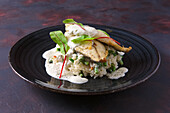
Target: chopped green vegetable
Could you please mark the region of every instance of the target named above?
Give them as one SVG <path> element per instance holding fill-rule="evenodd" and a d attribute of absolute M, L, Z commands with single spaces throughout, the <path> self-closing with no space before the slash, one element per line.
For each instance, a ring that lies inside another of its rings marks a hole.
<path fill-rule="evenodd" d="M 60 48 L 57 48 L 57 51 L 60 51 Z"/>
<path fill-rule="evenodd" d="M 103 65 L 101 64 L 103 63 L 99 62 L 96 64 L 100 67 Z"/>
<path fill-rule="evenodd" d="M 83 77 L 83 75 L 84 74 L 80 73 L 80 76 Z"/>
<path fill-rule="evenodd" d="M 96 65 L 94 69 L 96 75 L 97 74 L 99 73 L 99 67 L 97 66 Z"/>
<path fill-rule="evenodd" d="M 117 52 L 115 52 L 112 50 L 108 50 L 110 56 L 112 53 L 115 57 L 117 54 Z"/>
<path fill-rule="evenodd" d="M 118 54 L 115 52 L 112 54 L 115 56 Z"/>
<path fill-rule="evenodd" d="M 113 50 L 108 50 L 109 53 L 113 53 Z"/>
<path fill-rule="evenodd" d="M 84 74 L 82 70 L 81 70 L 79 74 L 81 77 L 85 75 Z"/>
<path fill-rule="evenodd" d="M 69 23 L 74 23 L 80 25 L 82 28 L 83 26 L 83 24 L 82 23 L 78 23 L 72 19 L 67 19 L 63 20 L 63 22 L 64 24 Z"/>
<path fill-rule="evenodd" d="M 107 69 L 107 72 L 111 73 L 115 71 L 116 69 L 115 65 L 112 63 L 110 68 Z"/>
<path fill-rule="evenodd" d="M 63 35 L 62 31 L 52 31 L 54 32 L 50 32 L 50 36 L 52 40 L 60 46 L 60 50 L 62 54 L 66 54 L 70 47 L 67 45 L 67 40 L 65 36 Z"/>
<path fill-rule="evenodd" d="M 96 38 L 93 38 L 87 35 L 83 35 L 78 38 L 71 40 L 72 42 L 77 44 L 78 43 L 82 42 L 83 41 L 90 40 L 94 40 Z"/>
<path fill-rule="evenodd" d="M 105 62 L 104 61 L 103 66 L 107 66 L 107 62 Z"/>
<path fill-rule="evenodd" d="M 89 65 L 89 62 L 87 61 L 84 62 L 85 65 Z"/>
<path fill-rule="evenodd" d="M 76 61 L 78 58 L 78 56 L 76 56 Z"/>
<path fill-rule="evenodd" d="M 49 60 L 49 63 L 53 63 L 53 60 Z"/>
<path fill-rule="evenodd" d="M 112 63 L 111 66 L 112 70 L 115 71 L 116 69 L 115 65 Z"/>
<path fill-rule="evenodd" d="M 119 64 L 122 65 L 124 64 L 122 59 L 121 61 L 120 59 Z"/>
<path fill-rule="evenodd" d="M 78 43 L 82 42 L 83 41 L 89 41 L 93 40 L 98 39 L 98 37 L 91 37 L 87 35 L 83 35 L 75 39 L 71 40 L 72 42 L 77 44 Z M 99 37 L 99 38 L 103 38 L 104 37 Z M 106 38 L 108 38 L 107 36 Z"/>
<path fill-rule="evenodd" d="M 79 61 L 83 63 L 84 63 L 85 59 L 83 56 L 82 59 L 81 57 Z"/>
<path fill-rule="evenodd" d="M 108 68 L 107 71 L 109 73 L 113 72 L 114 71 L 110 68 Z"/>
<path fill-rule="evenodd" d="M 85 57 L 82 57 L 82 59 L 81 57 L 79 61 L 86 65 L 90 65 L 88 64 L 91 62 L 85 61 Z"/>
<path fill-rule="evenodd" d="M 109 33 L 106 33 L 106 32 L 102 30 L 97 30 L 100 31 L 101 31 L 109 37 L 111 37 L 107 34 Z"/>
<path fill-rule="evenodd" d="M 73 59 L 69 57 L 69 59 L 73 64 L 74 62 L 74 60 Z"/>

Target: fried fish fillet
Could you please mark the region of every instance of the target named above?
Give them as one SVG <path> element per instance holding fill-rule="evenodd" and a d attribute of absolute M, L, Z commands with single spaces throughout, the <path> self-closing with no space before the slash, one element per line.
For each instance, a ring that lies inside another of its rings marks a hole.
<path fill-rule="evenodd" d="M 105 47 L 101 42 L 102 42 L 108 45 L 113 46 L 116 50 L 125 52 L 129 52 L 132 48 L 133 47 L 125 48 L 127 47 L 122 47 L 116 43 L 113 39 L 109 37 L 110 38 L 102 38 L 95 40 L 93 40 L 93 44 L 92 45 L 92 41 L 87 41 L 83 42 L 78 46 L 75 48 L 75 51 L 79 52 L 83 54 L 88 57 L 89 57 L 93 60 L 97 62 L 103 62 L 101 61 L 105 62 L 106 60 L 106 58 L 108 54 L 108 52 Z M 72 24 L 65 24 L 65 31 L 66 29 L 65 35 L 68 40 L 69 38 L 74 36 L 74 34 L 70 34 L 68 30 L 68 27 Z M 108 37 L 105 33 L 99 30 L 96 30 L 97 32 L 94 37 Z"/>
<path fill-rule="evenodd" d="M 101 38 L 96 40 L 100 40 L 98 41 L 105 43 L 114 47 L 116 50 L 125 52 L 129 52 L 132 48 L 133 47 L 127 47 L 129 48 L 123 47 L 122 47 L 116 43 L 113 39 L 109 38 Z M 93 37 L 108 37 L 105 33 L 99 30 L 96 30 L 99 32 Z"/>
<path fill-rule="evenodd" d="M 80 44 L 80 45 L 75 48 L 76 51 L 81 53 L 88 57 L 90 57 L 93 61 L 100 62 L 105 62 L 106 60 L 106 58 L 108 54 L 108 52 L 103 44 L 98 41 L 95 41 L 94 39 L 93 44 L 92 46 L 92 41 L 86 41 Z"/>

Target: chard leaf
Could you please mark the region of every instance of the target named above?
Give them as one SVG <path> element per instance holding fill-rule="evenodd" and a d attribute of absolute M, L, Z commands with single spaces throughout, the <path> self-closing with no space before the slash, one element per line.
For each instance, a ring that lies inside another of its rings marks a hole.
<path fill-rule="evenodd" d="M 69 23 L 74 23 L 76 22 L 72 19 L 66 19 L 62 21 L 64 22 L 62 23 L 66 23 L 64 24 Z"/>
<path fill-rule="evenodd" d="M 52 31 L 54 32 L 50 32 L 50 36 L 52 40 L 60 46 L 60 51 L 62 54 L 66 54 L 70 47 L 68 46 L 66 37 L 63 35 L 62 31 Z"/>
<path fill-rule="evenodd" d="M 82 35 L 81 37 L 71 40 L 72 42 L 77 44 L 78 43 L 83 42 L 81 41 L 93 40 L 96 38 L 92 37 L 91 37 L 87 35 Z"/>
<path fill-rule="evenodd" d="M 80 25 L 82 28 L 83 26 L 83 24 L 82 23 L 78 23 L 72 19 L 67 19 L 63 20 L 63 22 L 64 24 L 69 23 L 74 23 Z"/>
<path fill-rule="evenodd" d="M 102 30 L 97 30 L 100 31 L 101 31 L 109 37 L 111 37 L 107 34 L 109 33 L 106 33 L 106 32 Z"/>

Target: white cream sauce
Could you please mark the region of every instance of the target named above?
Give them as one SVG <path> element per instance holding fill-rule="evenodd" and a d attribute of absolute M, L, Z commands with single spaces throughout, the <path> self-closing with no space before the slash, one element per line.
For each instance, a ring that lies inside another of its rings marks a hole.
<path fill-rule="evenodd" d="M 57 49 L 59 46 L 57 45 L 56 47 L 49 50 L 43 53 L 45 54 L 41 55 L 46 59 L 45 65 L 46 71 L 49 75 L 57 79 L 59 79 L 69 81 L 76 84 L 82 84 L 88 82 L 88 79 L 87 78 L 83 78 L 78 75 L 74 76 L 72 72 L 67 69 L 67 62 L 69 61 L 68 59 L 65 63 L 65 65 L 63 69 L 62 76 L 63 77 L 59 78 L 61 70 L 63 63 L 64 62 L 50 63 L 49 64 L 49 59 L 54 56 L 62 55 L 61 53 L 57 51 Z M 126 75 L 124 74 L 128 72 L 128 70 L 126 67 L 122 67 L 118 69 L 114 72 L 110 73 L 107 74 L 108 78 L 113 79 L 120 79 L 118 78 L 123 77 Z M 71 54 L 73 50 L 71 49 L 68 51 L 67 55 L 69 55 L 69 51 L 70 51 Z"/>
<path fill-rule="evenodd" d="M 92 37 L 96 35 L 98 32 L 94 27 L 92 27 L 85 25 L 82 27 L 86 30 L 84 30 L 79 26 L 75 24 L 71 25 L 65 29 L 68 31 L 68 34 L 72 34 L 78 36 L 84 35 L 88 35 Z"/>
<path fill-rule="evenodd" d="M 45 64 L 45 66 L 47 74 L 48 74 L 53 77 L 57 79 L 66 80 L 76 84 L 80 84 L 85 83 L 89 80 L 88 79 L 73 75 L 73 73 L 67 69 L 67 64 L 68 60 L 66 61 L 63 69 L 62 76 L 63 77 L 59 78 L 61 70 L 63 63 L 64 62 L 50 63 L 49 64 L 49 59 L 53 57 L 53 56 L 57 56 L 62 54 L 61 53 L 57 51 L 56 51 L 59 46 L 57 45 L 56 47 L 49 50 L 43 53 L 45 54 L 41 55 L 46 59 Z M 70 50 L 70 54 L 72 50 L 73 51 L 74 50 L 70 49 L 69 50 L 67 53 L 68 54 Z"/>
<path fill-rule="evenodd" d="M 58 62 L 49 63 L 49 60 L 55 56 L 57 56 L 55 57 L 61 56 L 59 57 L 64 56 L 60 51 L 57 51 L 57 48 L 60 48 L 57 44 L 56 47 L 49 50 L 43 53 L 45 54 L 41 55 L 46 59 L 45 65 L 46 71 L 49 75 L 57 79 L 59 79 L 69 81 L 73 83 L 80 84 L 88 82 L 88 79 L 86 78 L 82 78 L 81 76 L 77 75 L 76 76 L 70 71 L 69 70 L 67 66 L 69 61 L 68 59 L 66 61 L 63 69 L 62 76 L 63 77 L 59 78 L 61 70 L 63 64 L 62 60 Z M 79 36 L 84 35 L 88 35 L 92 37 L 96 35 L 97 34 L 97 30 L 95 28 L 85 25 L 82 27 L 86 30 L 84 30 L 79 26 L 75 24 L 76 25 L 71 25 L 65 30 L 69 31 L 64 35 L 72 36 L 68 39 L 68 45 L 70 48 L 68 52 L 67 53 L 67 59 L 69 56 L 69 55 L 73 54 L 73 49 L 77 46 L 80 44 L 76 44 L 71 41 L 72 40 L 79 37 Z M 114 72 L 110 74 L 105 74 L 111 79 L 117 79 L 126 75 L 124 74 L 129 71 L 128 70 L 128 69 L 124 67 L 121 67 Z M 124 55 L 124 53 L 123 52 L 119 52 L 118 51 L 119 55 Z"/>
<path fill-rule="evenodd" d="M 73 36 L 75 37 L 71 37 L 68 39 L 68 43 L 67 43 L 70 48 L 73 49 L 80 44 L 76 44 L 72 42 L 72 40 L 78 38 L 80 36 Z"/>
<path fill-rule="evenodd" d="M 119 55 L 123 56 L 125 53 L 123 52 L 117 51 Z"/>
<path fill-rule="evenodd" d="M 124 77 L 126 75 L 124 74 L 128 72 L 128 69 L 125 67 L 120 67 L 120 68 L 113 72 L 107 75 L 109 77 L 107 78 L 114 79 L 119 79 L 120 77 Z"/>

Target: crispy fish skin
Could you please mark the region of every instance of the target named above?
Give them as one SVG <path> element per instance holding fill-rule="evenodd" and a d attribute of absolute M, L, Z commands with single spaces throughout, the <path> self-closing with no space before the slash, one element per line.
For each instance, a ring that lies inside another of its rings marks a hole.
<path fill-rule="evenodd" d="M 107 38 L 102 38 L 100 39 L 96 39 L 98 40 L 109 45 L 113 46 L 116 50 L 125 52 L 129 52 L 132 48 L 133 47 L 127 47 L 129 48 L 123 47 L 122 47 L 115 42 L 114 40 Z M 99 32 L 93 37 L 108 37 L 106 34 L 99 30 L 96 30 Z"/>
<path fill-rule="evenodd" d="M 88 57 L 90 57 L 93 61 L 100 62 L 105 62 L 106 60 L 106 58 L 108 54 L 108 52 L 105 48 L 103 44 L 98 41 L 94 41 L 94 42 L 93 46 L 89 49 L 89 48 L 92 44 L 92 42 L 90 41 L 86 41 L 82 43 L 74 49 L 76 50 L 76 51 L 81 53 Z"/>

